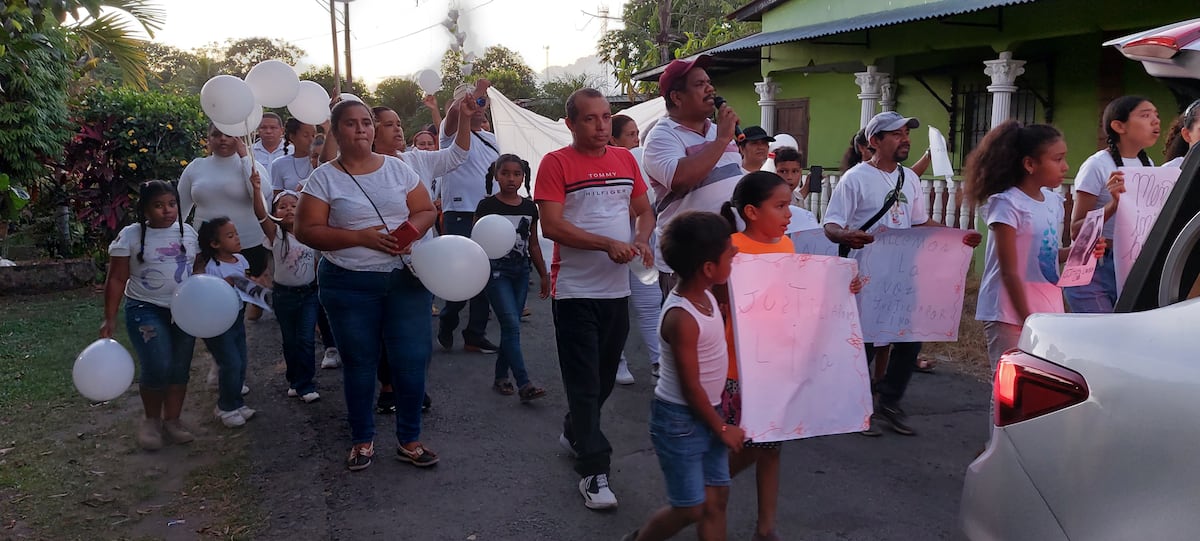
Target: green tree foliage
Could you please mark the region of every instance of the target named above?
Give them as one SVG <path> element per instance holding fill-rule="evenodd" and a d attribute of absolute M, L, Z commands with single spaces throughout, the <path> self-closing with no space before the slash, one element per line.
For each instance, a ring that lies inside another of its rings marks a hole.
<path fill-rule="evenodd" d="M 626 72 L 631 68 L 635 73 L 661 64 L 660 45 L 666 45 L 671 59 L 757 32 L 759 28 L 758 23 L 742 23 L 725 20 L 725 16 L 745 3 L 739 0 L 628 0 L 623 7 L 623 29 L 608 31 L 597 43 L 597 53 L 608 65 L 619 66 L 622 59 L 626 61 Z M 670 23 L 665 30 L 660 25 L 658 10 L 661 1 L 670 1 Z M 622 78 L 621 72 L 615 69 L 618 80 Z"/>
<path fill-rule="evenodd" d="M 401 119 L 409 118 L 426 109 L 421 103 L 424 93 L 419 87 L 417 83 L 409 79 L 397 77 L 388 77 L 377 85 L 375 91 L 375 104 L 389 107 L 396 112 Z"/>
<path fill-rule="evenodd" d="M 67 124 L 67 86 L 71 80 L 71 63 L 63 54 L 66 43 L 65 33 L 51 22 L 39 30 L 30 18 L 25 18 L 29 31 L 10 34 L 4 38 L 5 55 L 0 56 L 0 82 L 3 86 L 0 96 L 0 172 L 6 173 L 15 186 L 36 189 L 36 183 L 48 177 L 48 165 L 57 161 L 70 134 Z"/>
<path fill-rule="evenodd" d="M 66 148 L 62 174 L 58 176 L 61 188 L 67 193 L 79 219 L 87 225 L 89 238 L 101 243 L 108 240 L 128 221 L 139 183 L 150 179 L 177 180 L 186 164 L 204 153 L 204 139 L 208 122 L 201 109 L 197 95 L 183 96 L 158 92 L 139 92 L 122 88 L 112 90 L 97 88 L 89 92 L 72 111 L 72 119 L 79 129 Z"/>
<path fill-rule="evenodd" d="M 577 90 L 587 87 L 595 88 L 603 82 L 599 78 L 585 74 L 577 74 L 575 75 L 563 75 L 555 77 L 542 86 L 540 97 L 529 105 L 529 109 L 545 117 L 552 119 L 558 119 L 565 117 L 565 104 L 568 97 Z"/>
<path fill-rule="evenodd" d="M 135 26 L 140 26 L 150 37 L 165 24 L 166 11 L 152 0 L 64 0 L 56 3 L 65 5 L 76 21 L 66 24 L 69 42 L 74 51 L 80 73 L 85 78 L 105 60 L 114 62 L 119 69 L 125 83 L 139 89 L 147 89 L 145 41 L 138 37 Z"/>
<path fill-rule="evenodd" d="M 266 60 L 276 59 L 293 66 L 306 54 L 303 49 L 282 39 L 271 39 L 263 37 L 254 37 L 234 40 L 230 39 L 221 44 L 211 44 L 199 51 L 219 60 L 217 67 L 220 73 L 243 77 L 257 64 Z"/>
<path fill-rule="evenodd" d="M 298 77 L 302 80 L 309 80 L 318 83 L 332 95 L 334 88 L 334 78 L 331 66 L 312 66 Z M 344 78 L 344 74 L 342 74 L 341 92 L 346 93 L 350 93 L 359 97 L 366 103 L 373 106 L 376 100 L 365 84 L 360 81 L 349 81 Z"/>
<path fill-rule="evenodd" d="M 441 64 L 441 70 L 443 85 L 442 91 L 437 94 L 440 102 L 444 102 L 450 99 L 454 88 L 463 82 L 473 82 L 480 78 L 485 78 L 492 82 L 493 86 L 507 97 L 514 100 L 536 98 L 538 94 L 538 87 L 535 73 L 516 52 L 501 46 L 493 46 L 486 49 L 483 56 L 477 59 L 472 65 L 472 72 L 470 76 L 464 77 L 461 70 L 464 63 L 463 53 L 450 50 L 445 51 Z"/>

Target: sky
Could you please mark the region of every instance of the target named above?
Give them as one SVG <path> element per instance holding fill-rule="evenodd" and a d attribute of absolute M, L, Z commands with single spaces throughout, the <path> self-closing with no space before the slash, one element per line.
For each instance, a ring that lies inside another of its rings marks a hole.
<path fill-rule="evenodd" d="M 453 0 L 461 7 L 460 25 L 467 34 L 465 50 L 481 55 L 486 46 L 503 45 L 518 52 L 535 72 L 542 73 L 548 64 L 545 46 L 549 46 L 549 66 L 566 66 L 583 57 L 595 54 L 595 45 L 601 33 L 601 20 L 582 13 L 596 14 L 605 0 Z M 259 36 L 284 39 L 304 49 L 308 55 L 298 70 L 303 71 L 307 64 L 332 65 L 332 53 L 328 0 L 160 0 L 167 13 L 166 25 L 154 35 L 153 40 L 188 50 L 215 41 Z M 426 68 L 437 70 L 443 53 L 454 39 L 440 23 L 446 19 L 452 0 L 354 0 L 349 7 L 353 76 L 372 86 L 387 76 L 407 76 Z M 622 0 L 608 0 L 612 18 L 620 16 Z M 338 37 L 339 55 L 343 55 L 344 38 Z M 610 28 L 620 28 L 620 21 L 610 21 Z M 339 21 L 343 4 L 337 2 Z"/>

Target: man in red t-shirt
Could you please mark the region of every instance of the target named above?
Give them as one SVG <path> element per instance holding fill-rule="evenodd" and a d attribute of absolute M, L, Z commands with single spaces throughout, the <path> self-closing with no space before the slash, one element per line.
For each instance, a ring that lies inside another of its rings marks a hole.
<path fill-rule="evenodd" d="M 611 129 L 611 108 L 602 93 L 588 87 L 572 94 L 566 102 L 566 123 L 572 134 L 573 144 L 545 155 L 539 167 L 534 192 L 546 238 L 555 242 L 551 268 L 553 311 L 560 367 L 569 408 L 560 441 L 576 459 L 575 469 L 582 477 L 578 487 L 589 509 L 611 509 L 618 503 L 608 484 L 612 447 L 600 429 L 600 410 L 612 390 L 628 331 L 629 271 L 625 264 L 640 256 L 647 267 L 653 265 L 653 253 L 647 244 L 655 224 L 638 163 L 628 150 L 608 145 Z M 630 212 L 636 216 L 636 232 L 631 231 Z"/>

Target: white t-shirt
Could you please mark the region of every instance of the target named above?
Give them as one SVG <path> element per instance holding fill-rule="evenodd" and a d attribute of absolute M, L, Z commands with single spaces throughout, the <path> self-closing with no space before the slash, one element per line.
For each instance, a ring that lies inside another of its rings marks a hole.
<path fill-rule="evenodd" d="M 333 162 L 323 164 L 314 171 L 302 191 L 330 205 L 328 222 L 331 227 L 350 230 L 377 228 L 391 232 L 409 219 L 409 209 L 407 203 L 407 194 L 419 185 L 420 181 L 413 169 L 396 157 L 385 156 L 383 165 L 373 172 L 352 177 L 335 166 Z M 400 257 L 360 246 L 324 252 L 324 258 L 345 269 L 359 271 L 389 272 L 405 265 Z M 380 213 L 385 223 L 380 222 Z"/>
<path fill-rule="evenodd" d="M 857 230 L 879 211 L 896 185 L 898 172 L 887 173 L 865 162 L 853 167 L 846 172 L 832 193 L 823 222 Z M 903 167 L 905 177 L 899 198 L 871 229 L 874 233 L 882 228 L 905 229 L 928 222 L 928 216 L 918 177 L 911 169 Z"/>
<path fill-rule="evenodd" d="M 132 224 L 122 229 L 109 247 L 110 257 L 129 257 L 130 275 L 125 287 L 125 297 L 169 308 L 175 288 L 187 277 L 191 275 L 195 257 L 199 252 L 196 232 L 190 225 L 184 224 L 182 234 L 178 225 L 165 228 L 146 228 L 143 261 L 139 261 L 137 256 L 142 247 L 141 236 L 142 224 Z"/>
<path fill-rule="evenodd" d="M 1059 250 L 1061 246 L 1061 230 L 1064 220 L 1064 197 L 1049 189 L 1042 188 L 1043 201 L 1037 201 L 1016 187 L 1011 187 L 1002 193 L 991 196 L 982 208 L 989 228 L 996 224 L 1010 225 L 1016 232 L 1017 269 L 1022 273 L 1022 283 L 1030 313 L 1064 313 L 1062 290 L 1056 285 L 1059 279 Z M 984 273 L 977 302 L 976 319 L 982 321 L 997 321 L 1019 326 L 1023 325 L 1002 282 L 995 235 L 987 237 Z"/>
<path fill-rule="evenodd" d="M 223 279 L 230 277 L 246 277 L 249 267 L 248 261 L 240 254 L 233 254 L 236 261 L 232 263 L 219 261 L 216 258 L 208 260 L 205 266 L 205 274 L 212 275 Z"/>
<path fill-rule="evenodd" d="M 285 145 L 281 140 L 274 151 L 267 151 L 260 138 L 254 142 L 251 148 L 255 160 L 264 167 L 269 169 L 274 162 L 280 158 L 291 154 L 291 147 L 285 149 Z"/>
<path fill-rule="evenodd" d="M 671 187 L 679 161 L 699 151 L 700 147 L 716 139 L 717 127 L 710 121 L 706 121 L 705 133 L 701 134 L 681 125 L 668 117 L 663 117 L 656 123 L 647 136 L 643 153 L 642 164 L 649 175 L 649 185 L 656 195 L 655 211 L 657 216 L 656 233 L 661 237 L 665 228 L 672 218 L 680 213 L 691 210 L 719 212 L 722 204 L 731 199 L 736 184 L 742 178 L 741 157 L 735 144 L 730 142 L 721 157 L 707 176 L 684 195 L 672 192 Z M 655 265 L 661 272 L 672 272 L 662 257 L 661 250 L 656 247 Z"/>
<path fill-rule="evenodd" d="M 414 148 L 396 155 L 414 170 L 429 192 L 433 194 L 433 179 L 443 176 L 459 167 L 468 160 L 471 153 L 455 144 L 435 151 L 425 151 Z"/>
<path fill-rule="evenodd" d="M 237 156 L 221 157 L 215 155 L 194 160 L 187 165 L 180 177 L 178 186 L 180 214 L 186 217 L 194 205 L 195 211 L 193 223 L 197 225 L 217 217 L 228 216 L 234 224 L 244 247 L 263 245 L 265 237 L 255 214 L 250 196 L 252 186 L 249 180 L 250 164 L 256 163 L 248 157 L 243 159 Z M 260 194 L 266 207 L 270 208 L 272 193 L 269 171 L 261 165 L 256 164 L 260 177 Z"/>
<path fill-rule="evenodd" d="M 704 291 L 713 309 L 712 315 L 705 316 L 688 300 L 672 291 L 666 298 L 660 313 L 658 323 L 659 330 L 666 313 L 673 308 L 680 308 L 686 311 L 695 321 L 700 330 L 697 339 L 697 357 L 700 383 L 711 405 L 719 405 L 727 376 L 729 366 L 724 323 L 715 298 L 709 291 Z M 686 406 L 688 403 L 682 389 L 679 372 L 671 345 L 663 338 L 660 330 L 658 336 L 661 354 L 660 375 L 654 391 L 656 397 L 667 402 Z"/>
<path fill-rule="evenodd" d="M 300 287 L 312 284 L 316 278 L 316 264 L 317 252 L 299 241 L 291 233 L 285 234 L 281 227 L 277 232 L 274 242 L 268 248 L 272 250 L 274 266 L 273 281 L 284 286 Z"/>
<path fill-rule="evenodd" d="M 276 191 L 289 190 L 298 191 L 301 184 L 306 180 L 313 170 L 310 158 L 307 156 L 298 158 L 294 156 L 283 156 L 273 162 L 270 168 L 272 189 Z"/>
<path fill-rule="evenodd" d="M 1075 178 L 1075 190 L 1097 196 L 1096 205 L 1091 210 L 1104 207 L 1113 199 L 1106 188 L 1106 184 L 1111 173 L 1118 169 L 1108 148 L 1096 152 L 1084 161 Z M 1115 221 L 1110 218 L 1104 223 L 1103 234 L 1105 238 L 1112 239 L 1115 225 Z M 1144 165 L 1137 157 L 1129 158 L 1122 157 L 1124 167 L 1140 167 Z"/>
<path fill-rule="evenodd" d="M 1186 157 L 1187 156 L 1179 156 L 1161 165 L 1164 167 L 1169 167 L 1182 168 L 1183 163 Z"/>
<path fill-rule="evenodd" d="M 481 200 L 486 197 L 485 178 L 487 170 L 499 156 L 499 146 L 495 135 L 486 131 L 481 130 L 471 133 L 472 141 L 467 159 L 457 167 L 443 175 L 438 183 L 443 212 L 474 212 Z M 454 143 L 455 133 L 446 134 L 444 120 L 441 129 L 440 148 L 447 149 L 458 146 Z"/>

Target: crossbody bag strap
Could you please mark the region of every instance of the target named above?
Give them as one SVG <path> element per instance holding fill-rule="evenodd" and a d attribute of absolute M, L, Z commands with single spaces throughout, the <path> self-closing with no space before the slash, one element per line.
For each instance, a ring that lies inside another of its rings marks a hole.
<path fill-rule="evenodd" d="M 391 233 L 391 230 L 388 226 L 380 211 L 369 195 L 357 180 L 340 161 L 340 159 L 335 161 L 336 166 L 349 176 L 367 199 L 381 221 L 386 232 Z"/>
<path fill-rule="evenodd" d="M 885 202 L 881 209 L 863 224 L 858 229 L 865 232 L 875 225 L 891 208 L 897 201 L 903 187 L 905 178 L 904 168 L 901 164 L 899 167 L 899 174 L 897 182 L 894 189 Z M 842 243 L 839 247 L 839 257 L 847 257 L 851 249 L 848 245 Z"/>
<path fill-rule="evenodd" d="M 498 154 L 500 154 L 499 150 L 494 145 L 489 142 L 476 132 L 472 131 L 472 135 L 479 139 L 483 144 Z"/>

